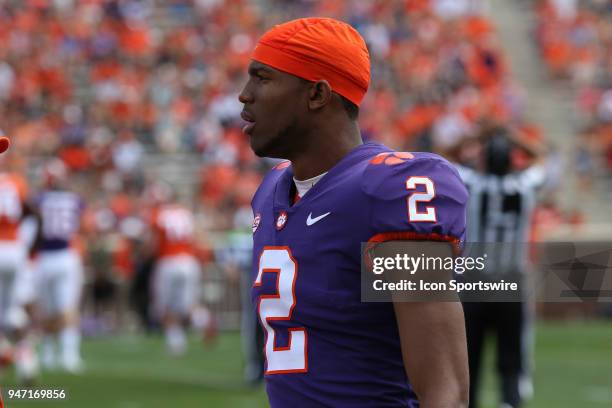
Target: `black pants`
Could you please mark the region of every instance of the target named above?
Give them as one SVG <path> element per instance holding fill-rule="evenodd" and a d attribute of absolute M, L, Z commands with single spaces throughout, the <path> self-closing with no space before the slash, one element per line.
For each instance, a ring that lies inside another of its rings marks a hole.
<path fill-rule="evenodd" d="M 480 381 L 481 359 L 487 333 L 492 332 L 496 334 L 497 366 L 501 381 L 501 390 L 502 402 L 516 408 L 520 406 L 521 400 L 519 389 L 519 383 L 521 376 L 526 370 L 525 364 L 526 358 L 526 348 L 523 343 L 524 333 L 524 328 L 526 320 L 525 304 L 520 302 L 507 302 L 503 303 L 485 302 L 467 302 L 463 304 L 465 316 L 467 337 L 470 379 L 470 408 L 476 408 Z"/>

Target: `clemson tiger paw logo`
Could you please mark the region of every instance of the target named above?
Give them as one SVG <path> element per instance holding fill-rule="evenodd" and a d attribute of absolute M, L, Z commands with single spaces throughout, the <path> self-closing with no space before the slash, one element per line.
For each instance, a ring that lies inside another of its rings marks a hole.
<path fill-rule="evenodd" d="M 372 159 L 370 161 L 371 164 L 378 165 L 382 164 L 391 165 L 395 165 L 403 163 L 410 159 L 414 158 L 414 154 L 407 152 L 387 152 L 385 153 L 381 153 L 377 155 Z"/>

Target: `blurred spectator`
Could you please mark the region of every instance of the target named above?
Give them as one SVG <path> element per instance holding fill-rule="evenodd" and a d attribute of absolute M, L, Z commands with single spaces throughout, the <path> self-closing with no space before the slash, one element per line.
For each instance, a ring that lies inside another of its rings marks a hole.
<path fill-rule="evenodd" d="M 593 165 L 600 157 L 608 164 L 608 170 L 612 169 L 609 160 L 609 155 L 612 138 L 610 131 L 612 120 L 612 8 L 609 1 L 593 0 L 540 0 L 536 2 L 537 17 L 536 36 L 542 55 L 553 77 L 570 79 L 577 89 L 576 103 L 578 108 L 578 119 L 590 129 L 588 140 L 585 134 L 580 135 L 576 142 L 577 151 L 576 162 L 580 176 L 580 187 L 583 188 L 592 182 L 586 179 L 587 175 L 594 176 Z"/>

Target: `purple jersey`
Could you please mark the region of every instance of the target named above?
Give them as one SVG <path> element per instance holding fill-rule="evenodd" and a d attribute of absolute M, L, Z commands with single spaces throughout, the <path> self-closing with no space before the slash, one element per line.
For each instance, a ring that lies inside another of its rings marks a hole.
<path fill-rule="evenodd" d="M 374 239 L 463 239 L 465 228 L 465 210 L 467 192 L 455 169 L 441 157 L 427 153 L 395 153 L 382 144 L 366 143 L 353 150 L 336 165 L 295 204 L 291 206 L 292 168 L 287 162 L 279 165 L 266 176 L 252 202 L 254 214 L 254 258 L 252 298 L 265 331 L 266 377 L 267 390 L 272 408 L 301 407 L 365 408 L 416 407 L 418 402 L 405 373 L 396 322 L 392 303 L 361 303 L 360 255 L 361 243 Z"/>
<path fill-rule="evenodd" d="M 80 219 L 83 207 L 82 201 L 77 194 L 67 191 L 57 191 L 51 190 L 41 194 L 38 200 L 41 219 L 41 237 L 40 250 L 56 250 L 68 248 L 72 240 L 80 228 Z"/>

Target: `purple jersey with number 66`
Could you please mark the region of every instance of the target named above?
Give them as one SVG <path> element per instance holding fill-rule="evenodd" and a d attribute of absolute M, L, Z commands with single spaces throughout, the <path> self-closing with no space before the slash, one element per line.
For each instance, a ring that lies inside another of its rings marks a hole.
<path fill-rule="evenodd" d="M 418 407 L 418 402 L 404 369 L 397 326 L 392 303 L 361 303 L 360 259 L 361 243 L 372 240 L 405 239 L 462 241 L 465 231 L 465 211 L 467 192 L 454 167 L 437 155 L 426 153 L 398 153 L 380 144 L 366 143 L 354 149 L 335 166 L 296 203 L 292 205 L 293 172 L 289 162 L 279 164 L 266 176 L 253 199 L 254 258 L 252 299 L 266 334 L 265 349 L 266 360 L 265 375 L 271 408 L 346 408 L 381 408 Z"/>

